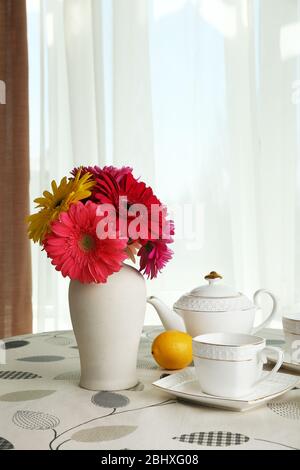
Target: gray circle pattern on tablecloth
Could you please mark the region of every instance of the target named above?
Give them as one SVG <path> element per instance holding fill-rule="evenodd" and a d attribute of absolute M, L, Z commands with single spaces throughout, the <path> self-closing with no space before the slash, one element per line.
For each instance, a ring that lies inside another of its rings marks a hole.
<path fill-rule="evenodd" d="M 64 372 L 54 377 L 54 380 L 58 380 L 73 381 L 78 381 L 79 383 L 80 377 L 80 370 L 76 370 L 72 371 Z"/>
<path fill-rule="evenodd" d="M 43 398 L 52 394 L 55 393 L 55 390 L 39 390 L 36 389 L 32 390 L 24 390 L 12 392 L 1 395 L 0 396 L 0 401 L 11 402 L 20 402 L 36 400 Z"/>
<path fill-rule="evenodd" d="M 111 441 L 119 439 L 132 433 L 137 429 L 137 426 L 116 425 L 118 426 L 99 426 L 79 431 L 73 434 L 71 437 L 74 441 L 81 442 L 96 442 Z"/>
<path fill-rule="evenodd" d="M 48 355 L 42 355 L 38 356 L 35 356 L 25 357 L 17 359 L 18 361 L 29 362 L 54 362 L 61 361 L 65 359 L 66 358 L 62 356 Z"/>
<path fill-rule="evenodd" d="M 98 392 L 94 395 L 93 395 L 91 400 L 94 405 L 99 406 L 105 408 L 115 408 L 124 407 L 128 405 L 130 401 L 127 397 L 118 393 L 101 391 L 102 392 Z"/>
<path fill-rule="evenodd" d="M 6 349 L 7 350 L 20 348 L 28 345 L 29 343 L 30 345 L 29 341 L 21 340 L 12 340 L 14 341 L 10 341 L 4 342 L 4 349 Z"/>

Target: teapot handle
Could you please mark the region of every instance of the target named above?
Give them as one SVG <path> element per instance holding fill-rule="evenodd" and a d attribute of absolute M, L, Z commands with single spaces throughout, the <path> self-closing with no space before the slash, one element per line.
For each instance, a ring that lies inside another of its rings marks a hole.
<path fill-rule="evenodd" d="M 264 328 L 269 324 L 276 314 L 278 309 L 278 301 L 274 295 L 269 291 L 265 289 L 261 289 L 257 291 L 256 291 L 253 298 L 255 306 L 259 308 L 260 308 L 260 302 L 259 300 L 262 294 L 265 294 L 272 298 L 272 309 L 270 313 L 265 320 L 262 321 L 257 327 L 253 328 L 252 333 L 256 333 L 263 328 Z"/>

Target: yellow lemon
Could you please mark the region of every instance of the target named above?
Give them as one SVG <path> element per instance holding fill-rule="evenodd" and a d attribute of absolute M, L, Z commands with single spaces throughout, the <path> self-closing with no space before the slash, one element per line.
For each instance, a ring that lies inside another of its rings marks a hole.
<path fill-rule="evenodd" d="M 157 363 L 164 369 L 173 370 L 181 369 L 187 367 L 192 361 L 192 337 L 186 333 L 181 332 L 174 330 L 169 330 L 161 334 L 153 341 L 152 348 L 152 354 Z"/>

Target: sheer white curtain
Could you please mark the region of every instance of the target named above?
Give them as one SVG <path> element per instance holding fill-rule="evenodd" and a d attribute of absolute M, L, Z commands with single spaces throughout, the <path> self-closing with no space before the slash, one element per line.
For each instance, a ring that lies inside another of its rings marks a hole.
<path fill-rule="evenodd" d="M 148 291 L 159 295 L 170 304 L 182 293 L 202 283 L 202 276 L 212 269 L 220 271 L 228 281 L 249 295 L 257 288 L 263 286 L 273 290 L 281 299 L 282 305 L 291 305 L 300 301 L 300 282 L 299 172 L 299 69 L 300 17 L 298 0 L 158 0 L 28 0 L 31 100 L 31 197 L 38 196 L 53 178 L 60 179 L 73 166 L 81 164 L 131 164 L 137 174 L 154 187 L 160 198 L 173 207 L 178 230 L 174 259 L 159 278 L 148 285 Z M 67 281 L 54 271 L 43 253 L 35 246 L 33 256 L 35 328 L 41 330 L 69 327 L 67 299 Z M 147 323 L 159 322 L 149 307 Z"/>

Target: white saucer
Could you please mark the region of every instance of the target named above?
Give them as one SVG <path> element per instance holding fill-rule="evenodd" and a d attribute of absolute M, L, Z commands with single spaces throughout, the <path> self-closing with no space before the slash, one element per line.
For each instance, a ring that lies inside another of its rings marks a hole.
<path fill-rule="evenodd" d="M 194 368 L 188 368 L 184 370 L 154 382 L 152 385 L 179 398 L 197 403 L 203 405 L 241 412 L 257 407 L 281 395 L 295 387 L 299 381 L 299 377 L 288 374 L 284 374 L 278 373 L 272 378 L 257 386 L 248 396 L 240 398 L 224 398 L 208 395 L 201 391 L 200 386 L 195 376 Z M 267 372 L 262 373 L 267 375 Z"/>
<path fill-rule="evenodd" d="M 284 360 L 283 365 L 282 363 L 282 368 L 288 370 L 298 373 L 300 373 L 300 363 L 295 363 L 287 361 L 289 360 Z M 276 354 L 273 355 L 272 351 L 268 352 L 268 360 L 272 363 L 276 363 Z"/>

